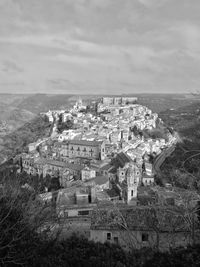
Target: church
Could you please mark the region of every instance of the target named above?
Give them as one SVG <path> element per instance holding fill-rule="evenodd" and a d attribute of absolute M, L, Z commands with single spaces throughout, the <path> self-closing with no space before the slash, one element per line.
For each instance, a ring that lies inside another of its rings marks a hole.
<path fill-rule="evenodd" d="M 130 163 L 126 163 L 124 167 L 119 167 L 117 173 L 117 181 L 119 186 L 121 190 L 121 196 L 122 198 L 127 204 L 132 205 L 136 205 L 137 203 L 137 190 L 139 185 L 141 184 L 142 176 L 141 168 L 137 166 L 138 165 L 134 162 L 128 162 Z"/>

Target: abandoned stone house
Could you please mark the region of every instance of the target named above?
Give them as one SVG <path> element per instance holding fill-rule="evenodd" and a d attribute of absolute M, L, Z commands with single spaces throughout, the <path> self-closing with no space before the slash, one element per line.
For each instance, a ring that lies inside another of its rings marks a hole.
<path fill-rule="evenodd" d="M 108 242 L 118 244 L 123 248 L 127 250 L 135 249 L 139 249 L 143 247 L 147 247 L 156 248 L 162 251 L 180 246 L 184 246 L 193 243 L 192 234 L 184 219 L 180 214 L 175 212 L 174 207 L 167 209 L 164 207 L 158 207 L 154 208 L 150 207 L 134 207 L 120 206 L 111 206 L 97 209 L 92 212 L 91 219 L 90 239 L 94 241 L 103 243 Z M 199 233 L 197 229 L 195 229 L 195 234 Z"/>

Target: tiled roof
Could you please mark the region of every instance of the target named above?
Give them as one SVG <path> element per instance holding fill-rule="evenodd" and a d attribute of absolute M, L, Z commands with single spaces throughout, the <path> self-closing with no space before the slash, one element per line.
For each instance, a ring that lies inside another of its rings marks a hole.
<path fill-rule="evenodd" d="M 110 165 L 109 163 L 101 167 L 102 172 L 103 170 L 108 171 L 111 167 L 112 169 L 112 165 Z"/>
<path fill-rule="evenodd" d="M 36 162 L 37 164 L 46 165 L 50 165 L 64 168 L 68 168 L 73 170 L 77 170 L 79 171 L 83 169 L 85 167 L 77 164 L 72 164 L 60 161 L 56 161 L 54 160 L 41 158 L 41 159 Z"/>
<path fill-rule="evenodd" d="M 115 168 L 119 168 L 119 167 L 123 168 L 127 162 L 128 163 L 131 162 L 131 158 L 125 153 L 124 152 L 120 152 L 113 160 L 112 162 L 115 167 Z"/>
<path fill-rule="evenodd" d="M 69 140 L 69 144 L 75 145 L 90 146 L 98 146 L 102 144 L 104 142 L 100 141 L 94 141 L 80 140 Z"/>
<path fill-rule="evenodd" d="M 110 179 L 106 176 L 98 176 L 94 178 L 94 182 L 98 185 L 102 185 L 108 182 L 109 180 Z"/>
<path fill-rule="evenodd" d="M 175 208 L 170 206 L 166 208 L 167 207 L 151 207 L 147 206 L 135 207 L 127 207 L 121 209 L 113 205 L 113 206 L 95 209 L 92 213 L 91 222 L 91 229 L 98 230 L 111 230 L 109 229 L 122 230 L 126 229 L 133 230 L 156 231 L 159 229 L 160 232 L 166 232 L 174 230 L 175 231 L 186 231 L 187 229 L 184 220 L 183 216 L 176 212 Z"/>
<path fill-rule="evenodd" d="M 85 184 L 91 184 L 95 183 L 97 185 L 101 185 L 106 184 L 109 180 L 110 179 L 106 176 L 97 176 L 87 181 L 85 181 Z"/>

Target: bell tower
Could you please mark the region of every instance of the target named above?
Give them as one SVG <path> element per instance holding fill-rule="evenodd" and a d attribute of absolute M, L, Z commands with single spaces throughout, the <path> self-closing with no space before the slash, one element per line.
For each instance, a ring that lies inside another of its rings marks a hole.
<path fill-rule="evenodd" d="M 127 203 L 129 204 L 132 199 L 136 199 L 137 197 L 137 190 L 139 183 L 140 185 L 141 177 L 141 172 L 137 165 L 135 163 L 131 163 L 129 167 L 127 173 Z"/>

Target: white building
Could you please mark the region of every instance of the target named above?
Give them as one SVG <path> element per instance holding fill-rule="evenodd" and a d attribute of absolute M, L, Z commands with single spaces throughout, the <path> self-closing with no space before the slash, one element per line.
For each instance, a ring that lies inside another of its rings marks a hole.
<path fill-rule="evenodd" d="M 89 180 L 95 177 L 96 177 L 96 171 L 88 167 L 85 167 L 81 172 L 81 180 L 84 181 Z"/>

